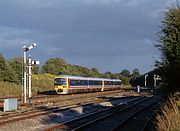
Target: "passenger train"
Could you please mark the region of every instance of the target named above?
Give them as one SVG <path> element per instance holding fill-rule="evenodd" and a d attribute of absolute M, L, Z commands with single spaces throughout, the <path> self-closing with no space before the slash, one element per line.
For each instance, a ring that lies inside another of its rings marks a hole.
<path fill-rule="evenodd" d="M 79 76 L 61 75 L 60 75 L 56 77 L 55 78 L 54 82 L 55 90 L 57 93 L 58 94 L 67 94 L 72 93 L 85 92 L 100 91 L 113 90 L 120 89 L 122 82 L 122 81 L 118 79 L 114 79 L 98 78 L 85 77 Z"/>

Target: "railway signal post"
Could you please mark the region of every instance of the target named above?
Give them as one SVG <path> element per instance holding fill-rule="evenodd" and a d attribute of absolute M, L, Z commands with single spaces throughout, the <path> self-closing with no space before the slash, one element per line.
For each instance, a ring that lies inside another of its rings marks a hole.
<path fill-rule="evenodd" d="M 146 74 L 145 77 L 145 88 L 147 85 L 147 80 L 148 74 Z"/>
<path fill-rule="evenodd" d="M 38 44 L 35 43 L 30 46 L 29 47 L 23 46 L 23 95 L 22 93 L 23 97 L 24 103 L 27 103 L 27 66 L 28 68 L 28 77 L 29 75 L 28 80 L 28 85 L 29 89 L 28 93 L 30 98 L 31 96 L 31 57 L 29 57 L 28 63 L 28 67 L 27 64 L 27 52 L 33 48 Z"/>
<path fill-rule="evenodd" d="M 37 61 L 32 61 L 31 56 L 32 55 L 29 55 L 28 64 L 28 97 L 31 98 L 32 97 L 31 88 L 32 87 L 31 84 L 32 83 L 31 81 L 32 79 L 31 80 L 32 76 L 32 65 L 36 65 L 35 64 L 37 65 L 41 62 Z"/>
<path fill-rule="evenodd" d="M 159 77 L 161 76 L 154 74 L 154 86 L 155 88 L 157 84 L 157 80 L 161 80 L 162 78 Z"/>

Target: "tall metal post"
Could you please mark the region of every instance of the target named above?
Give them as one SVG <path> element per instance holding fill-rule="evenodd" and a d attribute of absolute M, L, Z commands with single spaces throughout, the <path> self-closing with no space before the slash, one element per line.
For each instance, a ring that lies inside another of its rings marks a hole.
<path fill-rule="evenodd" d="M 156 87 L 156 75 L 154 73 L 154 87 Z"/>
<path fill-rule="evenodd" d="M 28 92 L 29 96 L 30 99 L 31 95 L 31 74 L 32 76 L 31 70 L 32 66 L 31 65 L 32 59 L 31 61 L 31 56 L 29 54 L 28 65 L 28 88 L 29 90 Z"/>
<path fill-rule="evenodd" d="M 146 74 L 145 77 L 145 88 L 147 85 L 147 78 L 148 74 Z"/>
<path fill-rule="evenodd" d="M 24 93 L 24 103 L 28 102 L 27 101 L 27 90 L 26 92 L 27 79 L 26 66 L 26 53 L 27 53 L 26 49 L 27 49 L 25 45 L 23 48 L 23 58 L 24 56 L 23 63 L 24 74 L 23 78 L 25 79 L 23 79 Z"/>
<path fill-rule="evenodd" d="M 23 48 L 23 76 L 24 80 L 23 78 L 24 93 L 24 103 L 27 103 L 27 69 L 26 70 L 27 66 L 27 59 L 26 61 L 27 57 L 26 59 L 27 55 L 27 52 L 33 48 L 38 44 L 35 43 L 33 44 L 27 48 L 25 45 Z M 29 94 L 28 96 L 31 97 L 31 65 L 32 63 L 31 56 L 29 56 L 28 63 L 28 94 Z"/>

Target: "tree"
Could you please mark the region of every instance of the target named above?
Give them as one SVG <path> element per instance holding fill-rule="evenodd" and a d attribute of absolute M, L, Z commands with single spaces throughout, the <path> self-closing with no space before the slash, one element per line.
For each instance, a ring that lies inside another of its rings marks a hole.
<path fill-rule="evenodd" d="M 165 16 L 162 22 L 160 34 L 159 42 L 156 46 L 160 51 L 162 56 L 162 60 L 158 65 L 161 71 L 161 76 L 162 76 L 167 89 L 168 89 L 168 92 L 175 92 L 179 90 L 180 88 L 179 79 L 180 81 L 180 9 L 179 4 L 176 5 L 171 7 L 168 11 L 164 13 Z"/>
<path fill-rule="evenodd" d="M 40 66 L 36 65 L 32 65 L 32 73 L 38 75 L 39 74 L 41 69 Z"/>
<path fill-rule="evenodd" d="M 10 64 L 6 61 L 2 55 L 0 53 L 0 80 L 3 81 L 15 82 L 18 83 L 19 81 L 18 80 L 18 76 L 14 71 Z"/>
<path fill-rule="evenodd" d="M 97 68 L 91 68 L 90 74 L 91 72 L 90 76 L 91 74 L 91 77 L 100 77 L 100 74 Z"/>
<path fill-rule="evenodd" d="M 108 71 L 109 72 L 105 72 L 103 75 L 104 78 L 111 78 L 111 75 L 112 73 Z"/>
<path fill-rule="evenodd" d="M 23 78 L 22 73 L 22 66 L 23 62 L 22 58 L 16 58 L 12 59 L 8 61 L 10 68 L 11 66 L 11 71 L 12 69 L 15 75 L 16 75 L 17 83 L 21 83 L 22 81 L 22 76 Z"/>
<path fill-rule="evenodd" d="M 122 80 L 122 83 L 125 85 L 129 85 L 129 77 L 126 77 L 120 73 L 118 73 L 114 74 L 118 77 L 118 79 Z"/>
<path fill-rule="evenodd" d="M 107 71 L 109 72 L 105 72 L 103 75 L 104 78 L 117 79 L 119 79 L 117 75 L 112 73 L 113 72 Z"/>
<path fill-rule="evenodd" d="M 132 76 L 130 76 L 134 79 L 140 76 L 139 70 L 138 69 L 134 69 L 132 73 Z"/>
<path fill-rule="evenodd" d="M 55 75 L 64 74 L 67 72 L 67 64 L 64 59 L 58 58 L 51 58 L 53 59 L 49 59 L 43 66 L 42 69 L 44 73 L 47 73 Z"/>
<path fill-rule="evenodd" d="M 0 53 L 0 80 L 4 80 L 4 76 L 6 71 L 6 63 L 4 58 Z"/>
<path fill-rule="evenodd" d="M 123 71 L 122 69 L 121 75 L 126 76 L 124 77 L 129 77 L 130 75 L 130 71 L 126 69 L 124 69 Z"/>

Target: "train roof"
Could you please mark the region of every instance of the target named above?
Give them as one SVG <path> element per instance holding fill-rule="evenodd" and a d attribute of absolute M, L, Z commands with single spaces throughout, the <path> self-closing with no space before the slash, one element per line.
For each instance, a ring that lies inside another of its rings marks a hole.
<path fill-rule="evenodd" d="M 58 75 L 56 78 L 62 77 L 61 78 L 63 77 L 72 79 L 76 79 L 87 80 L 99 80 L 112 81 L 122 81 L 119 79 L 114 79 L 100 78 L 87 77 L 79 76 L 65 75 Z"/>

